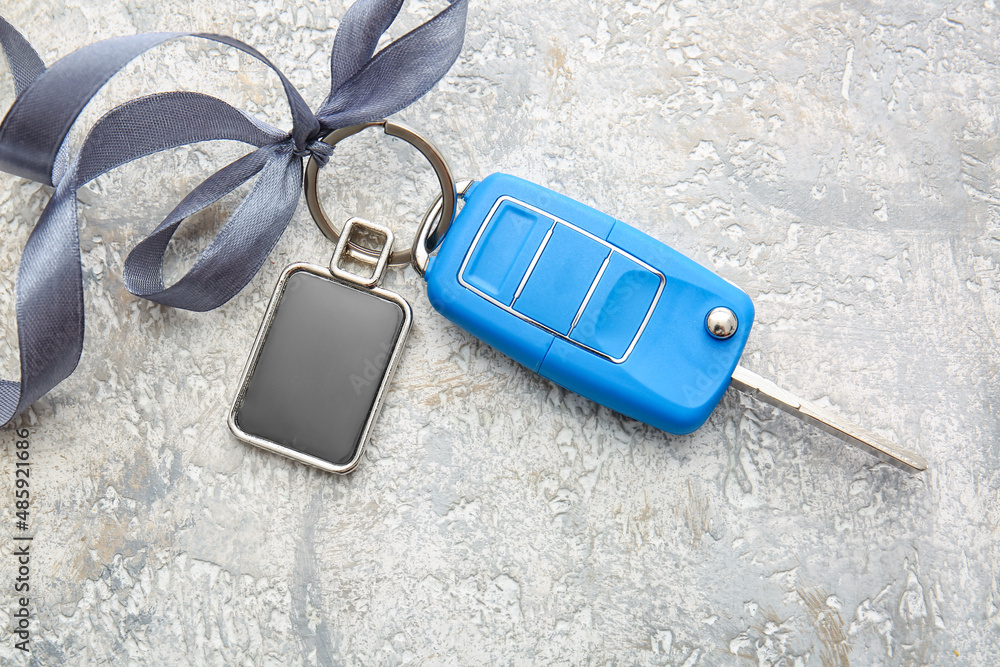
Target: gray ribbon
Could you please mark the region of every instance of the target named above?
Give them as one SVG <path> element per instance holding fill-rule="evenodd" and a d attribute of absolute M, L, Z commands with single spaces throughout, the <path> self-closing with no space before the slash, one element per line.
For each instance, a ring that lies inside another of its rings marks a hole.
<path fill-rule="evenodd" d="M 47 68 L 23 36 L 0 17 L 0 42 L 14 77 L 17 98 L 0 126 L 0 170 L 55 186 L 55 191 L 25 245 L 16 281 L 16 309 L 22 381 L 0 380 L 0 423 L 5 425 L 74 371 L 80 359 L 84 337 L 84 307 L 75 192 L 92 179 L 123 164 L 162 150 L 195 142 L 222 139 L 244 142 L 256 149 L 216 172 L 191 191 L 147 237 L 132 250 L 125 262 L 124 283 L 131 293 L 165 305 L 201 312 L 220 306 L 238 293 L 258 271 L 292 217 L 301 191 L 303 157 L 312 155 L 322 166 L 333 150 L 319 139 L 334 129 L 389 116 L 419 98 L 445 74 L 461 51 L 468 0 L 454 0 L 440 13 L 375 54 L 378 39 L 398 14 L 403 0 L 358 0 L 346 13 L 337 32 L 331 56 L 331 92 L 314 114 L 285 76 L 257 50 L 231 37 L 199 33 L 153 33 L 110 39 L 81 48 Z M 103 85 L 133 58 L 162 43 L 185 35 L 230 45 L 260 60 L 277 73 L 290 106 L 293 123 L 291 132 L 282 132 L 211 96 L 188 92 L 171 92 L 134 99 L 111 110 L 93 126 L 72 161 L 65 159 L 64 140 L 84 107 Z M 168 242 L 184 220 L 252 179 L 257 179 L 244 199 L 183 278 L 168 287 L 163 284 L 162 265 Z"/>

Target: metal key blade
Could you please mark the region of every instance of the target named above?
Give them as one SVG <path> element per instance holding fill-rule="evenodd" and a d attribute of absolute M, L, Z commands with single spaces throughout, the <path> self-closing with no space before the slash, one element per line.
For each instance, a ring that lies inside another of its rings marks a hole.
<path fill-rule="evenodd" d="M 788 391 L 779 387 L 774 383 L 738 365 L 732 375 L 731 386 L 748 395 L 753 396 L 823 430 L 895 467 L 911 473 L 923 471 L 927 468 L 927 462 L 923 457 L 875 434 L 871 433 L 840 417 L 809 402 L 798 398 Z"/>

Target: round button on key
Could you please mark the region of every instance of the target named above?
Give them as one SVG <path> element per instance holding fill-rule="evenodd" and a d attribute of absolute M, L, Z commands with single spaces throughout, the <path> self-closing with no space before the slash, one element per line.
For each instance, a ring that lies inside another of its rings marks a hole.
<path fill-rule="evenodd" d="M 738 326 L 737 318 L 734 312 L 728 308 L 724 307 L 717 307 L 710 311 L 706 318 L 706 327 L 710 335 L 717 339 L 722 340 L 728 339 L 736 333 Z"/>

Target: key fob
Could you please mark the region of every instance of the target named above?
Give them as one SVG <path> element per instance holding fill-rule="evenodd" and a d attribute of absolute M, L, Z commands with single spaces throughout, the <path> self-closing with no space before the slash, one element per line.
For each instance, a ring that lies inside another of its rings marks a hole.
<path fill-rule="evenodd" d="M 425 272 L 430 302 L 439 313 L 521 364 L 560 385 L 623 414 L 675 434 L 690 433 L 704 423 L 728 387 L 747 340 L 755 311 L 747 293 L 666 245 L 628 225 L 568 197 L 513 176 L 496 173 L 473 185 L 466 193 L 464 205 Z"/>

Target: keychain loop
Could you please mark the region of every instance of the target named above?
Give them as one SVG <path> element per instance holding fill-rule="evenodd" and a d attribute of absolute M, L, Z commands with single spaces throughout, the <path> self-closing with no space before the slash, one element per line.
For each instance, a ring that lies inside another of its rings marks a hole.
<path fill-rule="evenodd" d="M 413 268 L 422 278 L 425 274 L 429 260 L 429 256 L 433 249 L 428 242 L 431 227 L 439 220 L 443 219 L 441 215 L 443 206 L 443 198 L 439 195 L 432 203 L 425 213 L 419 225 L 411 250 Z M 472 179 L 463 179 L 455 183 L 457 196 L 463 197 L 476 181 Z M 440 230 L 440 223 L 435 227 L 435 231 Z"/>
<path fill-rule="evenodd" d="M 420 250 L 425 254 L 434 251 L 448 230 L 454 216 L 457 196 L 455 181 L 443 156 L 431 142 L 414 130 L 404 125 L 384 120 L 379 120 L 359 124 L 335 130 L 321 140 L 332 147 L 341 141 L 369 127 L 381 126 L 386 134 L 406 141 L 423 155 L 431 165 L 439 182 L 441 193 L 436 201 L 443 202 L 440 221 L 429 234 L 421 223 L 424 236 L 423 246 Z M 309 210 L 315 222 L 326 237 L 335 243 L 339 241 L 341 232 L 327 217 L 319 201 L 317 191 L 317 181 L 320 164 L 311 155 L 306 166 L 304 183 L 305 195 Z M 415 247 L 393 251 L 389 258 L 388 265 L 397 266 L 409 264 L 413 261 Z M 375 264 L 379 257 L 378 253 L 348 240 L 353 256 Z"/>

